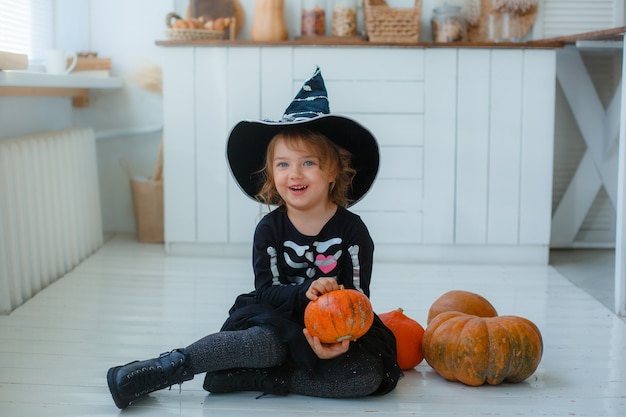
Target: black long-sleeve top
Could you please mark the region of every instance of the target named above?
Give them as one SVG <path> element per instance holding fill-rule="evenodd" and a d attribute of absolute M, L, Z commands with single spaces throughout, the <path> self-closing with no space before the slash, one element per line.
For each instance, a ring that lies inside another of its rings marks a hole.
<path fill-rule="evenodd" d="M 361 291 L 369 297 L 374 245 L 365 225 L 359 217 L 345 209 L 339 207 L 333 216 L 316 236 L 307 236 L 300 233 L 289 220 L 284 208 L 278 208 L 263 218 L 256 228 L 253 251 L 253 264 L 255 275 L 255 288 L 258 299 L 282 311 L 289 311 L 293 319 L 301 320 L 305 308 L 309 301 L 305 294 L 312 282 L 320 277 L 334 277 L 340 285 Z"/>
<path fill-rule="evenodd" d="M 304 311 L 309 301 L 305 294 L 312 282 L 320 277 L 334 277 L 343 287 L 359 290 L 369 297 L 374 245 L 367 228 L 359 216 L 343 208 L 339 207 L 317 236 L 302 235 L 291 223 L 284 207 L 279 207 L 265 216 L 256 227 L 253 248 L 253 264 L 255 279 L 255 291 L 238 297 L 222 330 L 236 330 L 258 325 L 270 326 L 275 329 L 289 348 L 291 365 L 314 372 L 325 361 L 318 359 L 302 333 Z M 396 351 L 395 338 L 376 315 L 374 324 L 367 334 L 351 344 L 351 348 L 360 348 L 382 359 L 386 375 L 377 393 L 382 395 L 394 389 L 401 374 L 396 362 Z"/>

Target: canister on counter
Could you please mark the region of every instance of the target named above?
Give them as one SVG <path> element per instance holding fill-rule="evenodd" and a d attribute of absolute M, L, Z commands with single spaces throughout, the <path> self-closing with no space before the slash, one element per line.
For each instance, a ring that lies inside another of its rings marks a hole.
<path fill-rule="evenodd" d="M 301 36 L 324 36 L 326 33 L 326 0 L 302 0 L 301 5 Z"/>
<path fill-rule="evenodd" d="M 337 36 L 357 36 L 357 0 L 334 0 L 333 8 L 332 27 L 332 35 Z"/>
<path fill-rule="evenodd" d="M 466 22 L 461 10 L 461 6 L 455 6 L 445 3 L 441 6 L 433 9 L 433 16 L 431 22 L 432 33 L 434 42 L 442 43 L 457 42 L 464 41 L 467 39 Z"/>

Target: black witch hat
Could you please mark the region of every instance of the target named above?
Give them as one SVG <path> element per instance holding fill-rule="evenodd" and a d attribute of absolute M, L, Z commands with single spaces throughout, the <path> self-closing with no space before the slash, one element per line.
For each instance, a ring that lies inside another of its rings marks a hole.
<path fill-rule="evenodd" d="M 330 114 L 329 102 L 325 85 L 319 68 L 316 69 L 312 77 L 306 81 L 279 121 L 259 120 L 245 120 L 238 123 L 230 133 L 227 145 L 227 159 L 234 178 L 245 194 L 255 200 L 262 185 L 262 179 L 258 173 L 264 168 L 267 147 L 273 137 L 287 127 L 297 126 L 321 133 L 337 145 L 352 153 L 351 165 L 357 172 L 354 178 L 348 196 L 351 205 L 357 202 L 368 192 L 376 177 L 379 166 L 379 150 L 376 140 L 370 131 L 354 120 L 344 116 Z"/>

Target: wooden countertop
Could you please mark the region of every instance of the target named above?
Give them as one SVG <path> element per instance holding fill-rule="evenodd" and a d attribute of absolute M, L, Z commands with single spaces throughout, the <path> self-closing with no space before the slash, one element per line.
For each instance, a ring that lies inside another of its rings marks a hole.
<path fill-rule="evenodd" d="M 323 37 L 314 37 L 300 38 L 293 40 L 273 42 L 254 41 L 246 40 L 200 40 L 196 41 L 182 40 L 161 40 L 155 41 L 156 45 L 167 47 L 188 46 L 194 46 L 198 47 L 207 46 L 218 46 L 239 47 L 262 46 L 291 47 L 295 46 L 312 47 L 359 47 L 426 48 L 483 48 L 506 49 L 533 49 L 560 48 L 565 44 L 560 41 L 546 41 L 539 43 L 535 42 L 513 43 L 464 42 L 446 43 L 423 42 L 413 43 L 373 43 L 359 37 L 341 37 L 325 36 Z"/>
<path fill-rule="evenodd" d="M 626 32 L 626 27 L 622 26 L 603 30 L 594 31 L 578 34 L 557 37 L 546 39 L 542 39 L 529 42 L 529 44 L 537 45 L 559 43 L 564 44 L 572 44 L 578 41 L 590 40 L 605 41 L 612 41 L 623 40 L 623 37 Z"/>
<path fill-rule="evenodd" d="M 361 37 L 337 37 L 331 36 L 315 37 L 300 37 L 293 40 L 273 42 L 264 42 L 245 40 L 214 40 L 204 41 L 161 40 L 155 41 L 156 45 L 168 47 L 185 46 L 249 46 L 287 46 L 328 47 L 372 47 L 415 48 L 482 48 L 505 49 L 533 49 L 560 48 L 583 40 L 614 41 L 622 40 L 626 30 L 626 26 L 618 27 L 584 33 L 530 41 L 521 43 L 456 42 L 450 43 L 421 42 L 415 43 L 372 43 Z"/>

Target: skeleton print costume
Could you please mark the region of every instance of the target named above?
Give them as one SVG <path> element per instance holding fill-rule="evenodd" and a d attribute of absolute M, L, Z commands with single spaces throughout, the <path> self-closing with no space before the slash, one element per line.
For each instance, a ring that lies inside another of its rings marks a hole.
<path fill-rule="evenodd" d="M 288 349 L 287 365 L 305 371 L 312 376 L 331 373 L 351 361 L 351 356 L 368 356 L 376 361 L 382 368 L 380 384 L 373 394 L 385 394 L 394 388 L 401 374 L 396 362 L 395 338 L 376 316 L 373 326 L 366 335 L 352 343 L 349 352 L 332 360 L 319 360 L 302 334 L 304 310 L 309 301 L 305 294 L 312 282 L 321 277 L 332 277 L 345 287 L 361 291 L 369 297 L 369 291 L 374 246 L 368 231 L 360 217 L 340 207 L 316 237 L 300 234 L 290 221 L 284 207 L 280 207 L 261 219 L 255 232 L 253 252 L 253 263 L 255 274 L 255 291 L 238 297 L 222 330 L 239 330 L 257 326 L 272 329 Z"/>
<path fill-rule="evenodd" d="M 306 236 L 298 232 L 288 219 L 285 208 L 283 206 L 263 219 L 255 233 L 253 260 L 255 275 L 255 285 L 259 298 L 274 306 L 278 306 L 295 301 L 294 311 L 303 311 L 309 301 L 304 295 L 312 281 L 322 277 L 331 277 L 336 279 L 340 285 L 358 290 L 369 296 L 369 282 L 371 274 L 373 243 L 365 226 L 358 217 L 344 209 L 340 208 L 317 236 Z M 300 297 L 294 300 L 295 293 Z"/>

